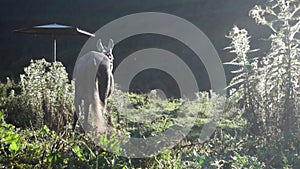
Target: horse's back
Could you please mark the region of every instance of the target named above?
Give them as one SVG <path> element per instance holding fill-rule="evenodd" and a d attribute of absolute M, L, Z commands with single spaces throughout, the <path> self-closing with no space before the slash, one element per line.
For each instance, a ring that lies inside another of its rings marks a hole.
<path fill-rule="evenodd" d="M 77 96 L 82 99 L 93 99 L 89 97 L 92 97 L 95 91 L 96 87 L 95 81 L 99 67 L 103 67 L 103 65 L 108 65 L 108 59 L 104 54 L 92 51 L 91 51 L 79 58 L 74 69 L 75 88 L 76 88 L 75 92 L 75 96 Z"/>

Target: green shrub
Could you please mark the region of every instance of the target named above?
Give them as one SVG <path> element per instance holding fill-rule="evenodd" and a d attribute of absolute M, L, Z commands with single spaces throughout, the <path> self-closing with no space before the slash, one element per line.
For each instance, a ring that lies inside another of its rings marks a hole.
<path fill-rule="evenodd" d="M 49 63 L 43 59 L 41 60 L 31 61 L 30 65 L 24 69 L 24 74 L 20 75 L 20 81 L 17 85 L 20 89 L 20 93 L 15 93 L 15 90 L 11 90 L 9 95 L 7 98 L 7 111 L 8 121 L 21 127 L 28 127 L 33 126 L 39 128 L 44 125 L 47 125 L 48 127 L 57 131 L 66 125 L 71 124 L 74 108 L 73 109 L 74 91 L 73 85 L 69 82 L 67 73 L 64 66 L 59 62 Z"/>
<path fill-rule="evenodd" d="M 270 49 L 261 56 L 257 57 L 252 52 L 258 50 L 251 50 L 250 43 L 250 37 L 245 29 L 241 29 L 236 26 L 232 29 L 227 37 L 231 39 L 230 52 L 235 53 L 236 57 L 232 61 L 226 64 L 237 66 L 237 69 L 231 72 L 235 74 L 228 87 L 232 101 L 241 106 L 248 121 L 247 132 L 247 136 L 251 142 L 252 146 L 247 145 L 250 155 L 258 154 L 259 159 L 266 161 L 266 165 L 277 168 L 286 166 L 287 164 L 293 166 L 299 166 L 299 158 L 295 157 L 299 155 L 299 114 L 300 106 L 299 102 L 300 90 L 299 83 L 300 85 L 300 61 L 299 57 L 300 53 L 300 39 L 297 35 L 300 30 L 300 19 L 299 15 L 300 7 L 300 2 L 295 0 L 269 0 L 266 6 L 256 5 L 249 13 L 252 18 L 259 24 L 266 26 L 271 30 L 271 35 L 267 38 L 270 44 Z M 286 159 L 284 163 L 281 159 Z"/>
<path fill-rule="evenodd" d="M 217 106 L 222 99 L 211 93 L 212 97 L 210 98 L 208 93 L 198 93 L 198 100 L 187 100 L 181 99 L 163 100 L 156 97 L 154 93 L 143 95 L 127 94 L 117 89 L 114 95 L 109 101 L 107 116 L 115 122 L 110 123 L 115 127 L 119 128 L 123 135 L 130 135 L 133 137 L 145 137 L 154 136 L 166 130 L 175 123 L 179 124 L 183 122 L 188 123 L 191 117 L 196 118 L 195 125 L 199 127 L 192 129 L 190 134 L 177 145 L 170 149 L 166 149 L 157 155 L 147 158 L 135 159 L 131 159 L 107 152 L 93 142 L 93 139 L 87 134 L 82 133 L 78 130 L 72 131 L 68 128 L 64 128 L 64 130 L 57 133 L 50 129 L 45 125 L 39 129 L 29 128 L 21 130 L 10 124 L 6 124 L 3 119 L 1 126 L 10 126 L 1 128 L 1 135 L 5 138 L 10 134 L 12 139 L 1 141 L 0 157 L 1 165 L 6 168 L 11 168 L 15 167 L 22 168 L 154 168 L 212 168 L 215 160 L 224 161 L 230 166 L 232 163 L 229 158 L 233 151 L 239 148 L 238 140 L 242 137 L 240 129 L 242 125 L 236 118 L 239 111 L 235 111 L 223 113 L 223 118 L 226 123 L 220 125 L 223 127 L 221 134 L 215 133 L 209 141 L 202 144 L 197 142 L 202 126 L 214 117 L 213 112 L 220 111 Z M 100 139 L 101 145 L 108 147 L 116 152 L 120 151 L 119 148 L 120 140 L 102 135 Z M 126 114 L 131 115 L 141 112 L 143 116 L 143 112 L 150 113 L 153 117 L 153 121 L 145 121 L 145 123 L 141 123 L 134 121 L 134 116 L 126 120 Z M 147 103 L 140 107 L 129 106 L 131 101 L 133 103 L 142 102 Z M 187 116 L 181 116 L 180 121 L 177 121 L 178 114 L 184 111 Z M 226 124 L 233 119 L 234 126 Z M 121 109 L 116 107 L 122 105 Z M 118 118 L 121 122 L 116 122 Z M 218 131 L 222 130 L 218 127 Z M 129 107 L 126 109 L 122 108 Z"/>

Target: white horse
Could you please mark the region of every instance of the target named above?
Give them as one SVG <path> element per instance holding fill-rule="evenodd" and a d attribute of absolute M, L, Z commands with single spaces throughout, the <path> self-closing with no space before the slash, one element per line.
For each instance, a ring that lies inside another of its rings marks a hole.
<path fill-rule="evenodd" d="M 75 90 L 75 105 L 76 111 L 74 114 L 74 129 L 79 116 L 84 115 L 83 128 L 86 131 L 95 131 L 99 133 L 102 133 L 108 130 L 108 126 L 105 120 L 104 115 L 106 110 L 107 98 L 112 94 L 114 87 L 114 81 L 112 72 L 113 68 L 113 56 L 112 51 L 114 44 L 111 38 L 107 47 L 102 45 L 100 38 L 97 43 L 97 48 L 100 52 L 91 51 L 87 53 L 78 59 L 75 66 L 74 70 Z"/>

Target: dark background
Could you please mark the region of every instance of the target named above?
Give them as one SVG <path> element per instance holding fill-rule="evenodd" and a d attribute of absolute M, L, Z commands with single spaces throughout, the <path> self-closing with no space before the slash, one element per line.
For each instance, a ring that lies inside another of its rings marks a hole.
<path fill-rule="evenodd" d="M 163 12 L 179 16 L 189 21 L 201 29 L 208 37 L 214 45 L 218 52 L 223 62 L 228 61 L 234 56 L 226 51 L 224 51 L 224 47 L 228 46 L 230 41 L 224 37 L 234 25 L 247 29 L 252 36 L 253 42 L 265 37 L 266 30 L 261 26 L 257 26 L 254 22 L 248 15 L 249 11 L 254 5 L 264 3 L 260 0 L 175 0 L 169 1 L 153 0 L 149 1 L 133 0 L 66 0 L 62 1 L 38 0 L 1 0 L 0 6 L 0 80 L 4 81 L 7 76 L 18 80 L 19 74 L 23 72 L 23 67 L 28 66 L 31 59 L 44 58 L 49 61 L 52 61 L 53 51 L 53 42 L 51 36 L 39 35 L 14 34 L 12 30 L 51 23 L 58 23 L 75 26 L 87 31 L 93 33 L 104 25 L 113 20 L 126 15 L 141 12 Z M 197 79 L 200 90 L 209 90 L 210 86 L 206 70 L 201 62 L 189 48 L 171 38 L 158 35 L 153 35 L 145 34 L 131 37 L 117 44 L 114 49 L 115 63 L 115 69 L 122 60 L 135 51 L 146 48 L 156 47 L 168 50 L 181 57 L 190 67 L 194 73 Z M 138 74 L 132 81 L 131 90 L 137 92 L 146 92 L 151 89 L 158 88 L 162 89 L 169 96 L 178 96 L 178 89 L 176 83 L 168 74 L 157 70 L 148 70 Z M 87 37 L 79 36 L 62 36 L 57 38 L 57 57 L 66 67 L 71 79 L 73 67 L 81 48 L 87 39 Z M 263 42 L 259 41 L 259 43 L 252 43 L 254 49 L 262 46 Z M 225 67 L 228 80 L 230 79 L 229 68 Z"/>

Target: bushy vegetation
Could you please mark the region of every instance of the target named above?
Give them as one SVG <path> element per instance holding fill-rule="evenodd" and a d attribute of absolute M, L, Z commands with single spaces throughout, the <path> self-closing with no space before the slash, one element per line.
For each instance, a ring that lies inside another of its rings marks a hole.
<path fill-rule="evenodd" d="M 272 32 L 270 36 L 267 38 L 270 43 L 270 49 L 262 56 L 256 56 L 254 52 L 258 50 L 251 50 L 250 44 L 250 37 L 246 29 L 241 29 L 236 26 L 231 30 L 228 36 L 232 41 L 231 45 L 228 49 L 237 55 L 229 64 L 238 66 L 237 70 L 233 71 L 236 75 L 231 81 L 230 90 L 230 96 L 233 101 L 241 106 L 248 121 L 247 130 L 248 138 L 253 141 L 252 146 L 247 148 L 248 153 L 252 155 L 257 154 L 260 159 L 265 159 L 267 166 L 283 167 L 282 160 L 288 166 L 300 166 L 299 149 L 300 151 L 299 122 L 299 110 L 300 106 L 299 101 L 300 87 L 299 89 L 300 65 L 300 40 L 299 36 L 300 26 L 300 5 L 299 1 L 289 0 L 280 0 L 282 1 L 269 0 L 265 7 L 260 6 L 256 6 L 250 11 L 250 15 L 257 23 L 269 27 Z"/>
<path fill-rule="evenodd" d="M 177 117 L 181 112 L 187 112 L 179 121 L 188 124 L 191 114 L 195 115 L 195 125 L 189 135 L 173 148 L 164 150 L 159 155 L 141 159 L 132 159 L 115 155 L 102 149 L 94 143 L 89 135 L 82 132 L 78 124 L 74 132 L 71 128 L 73 121 L 71 117 L 73 103 L 69 100 L 73 99 L 72 83 L 67 80 L 67 76 L 60 62 L 50 63 L 43 60 L 31 61 L 30 67 L 25 68 L 25 73 L 18 84 L 11 81 L 1 84 L 1 125 L 0 129 L 1 143 L 0 163 L 2 167 L 15 168 L 110 168 L 204 168 L 210 166 L 220 167 L 225 165 L 232 166 L 248 166 L 263 165 L 254 157 L 242 155 L 235 144 L 242 141 L 241 132 L 245 122 L 241 117 L 241 110 L 232 108 L 221 117 L 221 125 L 210 141 L 201 144 L 198 140 L 202 126 L 208 122 L 219 109 L 217 105 L 225 99 L 214 94 L 205 92 L 199 93 L 197 100 L 172 99 L 166 100 L 161 99 L 153 92 L 143 95 L 139 95 L 132 93 L 125 93 L 117 89 L 109 101 L 107 117 L 110 125 L 129 136 L 139 138 L 154 136 L 164 131 L 174 124 L 180 124 Z M 115 145 L 117 150 L 119 141 L 115 138 L 104 135 L 100 139 L 101 145 Z M 62 120 L 55 118 L 42 118 L 51 113 L 51 117 L 69 117 Z M 47 92 L 51 90 L 54 94 L 44 93 L 39 87 Z M 60 102 L 63 104 L 55 104 Z M 64 101 L 58 99 L 65 99 Z"/>
<path fill-rule="evenodd" d="M 20 81 L 16 84 L 9 79 L 7 79 L 7 83 L 2 85 L 2 93 L 5 94 L 2 105 L 8 113 L 6 118 L 8 122 L 12 123 L 19 127 L 33 127 L 40 128 L 44 125 L 46 125 L 51 129 L 56 131 L 60 130 L 63 126 L 67 125 L 73 117 L 73 102 L 74 98 L 73 93 L 74 89 L 73 85 L 69 82 L 67 73 L 64 66 L 59 62 L 49 63 L 43 59 L 35 61 L 31 61 L 30 65 L 24 69 L 25 73 L 20 75 Z"/>
<path fill-rule="evenodd" d="M 299 168 L 300 164 L 299 101 L 299 90 L 300 64 L 299 55 L 300 3 L 295 0 L 269 0 L 266 7 L 256 6 L 250 11 L 250 15 L 260 24 L 266 25 L 273 31 L 269 38 L 271 47 L 267 53 L 261 56 L 256 56 L 256 50 L 251 49 L 249 36 L 247 30 L 234 27 L 227 36 L 232 41 L 228 49 L 237 56 L 228 64 L 234 65 L 237 69 L 232 72 L 236 75 L 228 85 L 229 95 L 228 99 L 221 97 L 212 92 L 198 92 L 196 100 L 180 99 L 162 99 L 157 96 L 155 91 L 142 95 L 131 93 L 126 93 L 116 89 L 108 102 L 108 110 L 106 118 L 110 125 L 123 135 L 138 138 L 145 138 L 158 135 L 174 124 L 181 125 L 193 121 L 193 126 L 187 136 L 174 146 L 148 158 L 140 158 L 136 159 L 119 156 L 103 149 L 95 144 L 88 133 L 84 133 L 79 124 L 73 131 L 71 126 L 73 122 L 73 96 L 74 90 L 72 82 L 68 80 L 66 70 L 60 62 L 49 63 L 44 60 L 31 61 L 31 65 L 24 69 L 25 74 L 21 75 L 19 83 L 8 79 L 6 83 L 0 83 L 0 168 L 154 168 L 282 168 Z M 220 113 L 219 125 L 208 140 L 203 142 L 199 136 L 201 128 Z M 120 147 L 120 140 L 116 137 L 112 137 L 104 134 L 99 138 L 101 145 L 113 145 L 114 150 L 118 151 Z"/>

